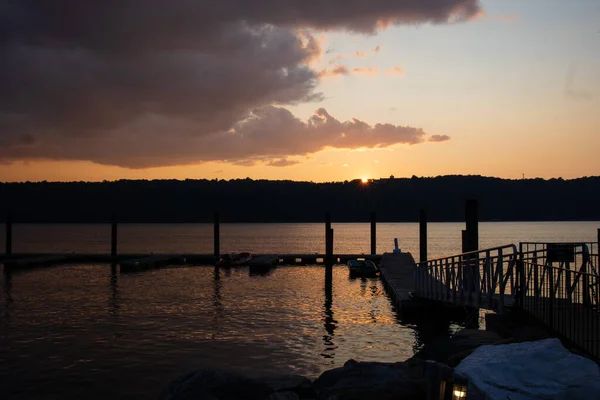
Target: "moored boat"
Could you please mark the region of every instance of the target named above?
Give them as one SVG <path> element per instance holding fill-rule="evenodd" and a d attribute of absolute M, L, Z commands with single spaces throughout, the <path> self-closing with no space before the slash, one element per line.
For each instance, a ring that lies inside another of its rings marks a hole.
<path fill-rule="evenodd" d="M 228 267 L 244 265 L 245 264 L 252 259 L 252 255 L 246 251 L 241 253 L 230 253 L 222 255 L 219 261 L 217 261 L 216 266 L 223 267 Z"/>
<path fill-rule="evenodd" d="M 368 260 L 350 260 L 347 264 L 349 271 L 352 276 L 376 276 L 378 273 L 378 269 L 376 265 L 372 261 Z"/>

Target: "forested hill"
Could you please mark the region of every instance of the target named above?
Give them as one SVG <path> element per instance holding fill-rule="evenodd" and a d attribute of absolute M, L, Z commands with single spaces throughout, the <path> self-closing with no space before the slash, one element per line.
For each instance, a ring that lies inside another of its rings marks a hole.
<path fill-rule="evenodd" d="M 106 222 L 116 213 L 120 221 L 139 222 L 211 222 L 214 211 L 219 210 L 222 222 L 323 222 L 325 212 L 330 210 L 333 221 L 368 221 L 370 211 L 376 211 L 378 221 L 417 221 L 420 208 L 426 209 L 430 221 L 464 221 L 464 201 L 470 197 L 479 200 L 480 220 L 524 221 L 539 220 L 600 220 L 600 176 L 569 180 L 555 179 L 546 180 L 540 179 L 511 180 L 474 176 L 444 176 L 432 178 L 383 179 L 364 184 L 359 181 L 329 183 L 253 180 L 172 180 L 97 182 L 41 183 L 0 183 L 0 220 L 11 214 L 14 221 L 29 222 Z"/>

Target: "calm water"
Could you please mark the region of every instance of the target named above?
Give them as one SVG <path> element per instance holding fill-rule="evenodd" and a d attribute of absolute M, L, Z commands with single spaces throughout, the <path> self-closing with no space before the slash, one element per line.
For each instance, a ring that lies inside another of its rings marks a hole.
<path fill-rule="evenodd" d="M 331 291 L 326 290 L 324 269 L 314 266 L 280 267 L 267 276 L 252 276 L 246 268 L 216 271 L 210 267 L 176 267 L 123 276 L 106 265 L 70 265 L 22 272 L 0 278 L 3 291 L 0 297 L 0 398 L 153 398 L 168 381 L 187 371 L 203 367 L 226 368 L 252 375 L 291 372 L 315 377 L 324 370 L 341 365 L 349 358 L 361 360 L 400 361 L 410 357 L 422 339 L 423 333 L 401 323 L 378 279 L 351 280 L 343 266 L 334 267 Z M 224 251 L 283 252 L 323 252 L 323 224 L 236 224 L 222 226 Z M 108 252 L 109 227 L 104 225 L 15 225 L 14 251 L 57 252 Z M 120 231 L 120 250 L 124 252 L 210 252 L 212 248 L 212 225 L 124 225 Z M 521 241 L 595 241 L 598 222 L 585 223 L 484 223 L 480 225 L 481 248 Z M 378 251 L 390 249 L 394 237 L 399 237 L 403 250 L 418 254 L 418 226 L 414 224 L 379 224 L 378 229 Z M 337 252 L 369 252 L 369 224 L 334 224 Z M 461 224 L 429 224 L 430 253 L 431 257 L 459 252 Z"/>
<path fill-rule="evenodd" d="M 221 224 L 221 248 L 222 252 L 235 251 L 248 251 L 256 253 L 325 253 L 324 224 Z M 213 253 L 213 224 L 124 224 L 119 226 L 119 251 L 125 253 Z M 13 252 L 65 252 L 110 253 L 110 226 L 105 224 L 71 225 L 60 225 L 18 224 L 13 226 Z M 596 241 L 600 222 L 496 222 L 492 223 L 480 223 L 480 247 L 484 248 L 522 241 Z M 419 255 L 418 223 L 379 223 L 377 227 L 377 249 L 379 253 L 393 249 L 393 238 L 398 238 L 403 251 Z M 465 223 L 430 223 L 428 227 L 429 258 L 458 253 L 461 249 L 461 232 Z M 364 223 L 333 223 L 335 234 L 334 251 L 338 253 L 370 253 L 370 226 Z M 4 246 L 4 226 L 0 224 L 0 246 Z"/>

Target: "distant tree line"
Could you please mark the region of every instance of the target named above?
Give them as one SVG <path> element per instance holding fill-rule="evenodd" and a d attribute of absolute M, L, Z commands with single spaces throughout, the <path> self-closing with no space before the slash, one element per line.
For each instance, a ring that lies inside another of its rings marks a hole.
<path fill-rule="evenodd" d="M 429 221 L 463 221 L 465 199 L 472 198 L 479 200 L 479 213 L 481 221 L 600 220 L 600 177 L 588 177 L 570 180 L 556 179 L 534 179 L 512 180 L 475 176 L 445 176 L 423 178 L 414 177 L 374 180 L 364 185 L 360 180 L 325 183 L 242 179 L 230 180 L 124 180 L 112 182 L 76 182 L 0 183 L 1 220 L 10 214 L 15 222 L 109 222 L 114 215 L 122 222 L 211 222 L 215 211 L 219 210 L 221 222 L 323 222 L 325 212 L 330 211 L 334 222 L 369 221 L 370 211 L 376 211 L 378 221 L 417 221 L 420 209 L 426 209 Z"/>

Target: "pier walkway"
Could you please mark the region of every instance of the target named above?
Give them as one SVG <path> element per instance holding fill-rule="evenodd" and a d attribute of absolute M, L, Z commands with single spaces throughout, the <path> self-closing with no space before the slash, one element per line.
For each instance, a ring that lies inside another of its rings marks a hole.
<path fill-rule="evenodd" d="M 465 253 L 414 264 L 414 296 L 443 303 L 487 309 L 501 313 L 507 309 L 517 309 L 569 340 L 594 357 L 600 358 L 600 278 L 598 274 L 598 252 L 596 243 L 524 243 L 509 245 Z M 393 274 L 387 271 L 381 275 L 392 287 L 398 283 L 390 278 Z"/>

